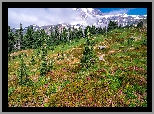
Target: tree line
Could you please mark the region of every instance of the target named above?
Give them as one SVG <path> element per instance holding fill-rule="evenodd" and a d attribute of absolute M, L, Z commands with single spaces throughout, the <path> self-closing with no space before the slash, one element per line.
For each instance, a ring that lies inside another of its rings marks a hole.
<path fill-rule="evenodd" d="M 65 27 L 60 31 L 58 27 L 59 26 L 56 26 L 50 30 L 50 35 L 48 35 L 46 34 L 44 29 L 34 31 L 32 26 L 28 27 L 27 31 L 25 35 L 23 35 L 23 30 L 21 22 L 20 25 L 20 29 L 15 31 L 15 33 L 13 33 L 10 27 L 9 25 L 8 27 L 8 53 L 11 53 L 17 50 L 34 49 L 40 48 L 45 42 L 47 45 L 47 49 L 55 50 L 54 49 L 54 48 L 56 45 L 69 43 L 72 41 L 77 41 L 82 38 L 85 38 L 89 35 L 87 34 L 89 31 L 90 35 L 95 35 L 102 34 L 102 35 L 109 32 L 114 29 L 122 29 L 126 27 L 130 27 L 132 26 L 128 26 L 122 27 L 121 25 L 119 26 L 117 25 L 119 24 L 113 21 L 110 21 L 108 25 L 108 27 L 104 27 L 104 28 L 92 26 L 88 26 L 84 29 L 83 30 L 80 26 L 79 29 L 73 28 L 75 27 L 66 29 Z M 141 27 L 143 26 L 143 22 L 141 20 L 136 27 Z"/>
<path fill-rule="evenodd" d="M 52 61 L 54 61 L 52 59 L 47 57 L 47 50 L 50 49 L 54 49 L 54 46 L 58 45 L 64 43 L 62 44 L 70 43 L 70 41 L 77 41 L 81 38 L 85 38 L 86 40 L 86 44 L 84 48 L 83 55 L 80 62 L 79 66 L 82 70 L 86 70 L 90 68 L 93 68 L 98 61 L 98 59 L 94 51 L 94 50 L 93 46 L 95 42 L 94 43 L 91 39 L 93 35 L 102 34 L 102 35 L 110 32 L 111 30 L 116 29 L 122 29 L 125 27 L 117 26 L 119 25 L 115 22 L 110 21 L 107 28 L 103 28 L 99 27 L 97 28 L 94 26 L 87 26 L 83 31 L 82 28 L 77 29 L 73 28 L 73 30 L 64 28 L 60 32 L 57 25 L 55 28 L 56 29 L 52 29 L 50 35 L 46 34 L 44 29 L 35 31 L 34 32 L 33 27 L 29 27 L 26 34 L 24 36 L 23 33 L 22 24 L 20 24 L 20 29 L 13 33 L 9 26 L 8 27 L 8 53 L 10 53 L 16 50 L 32 49 L 36 49 L 38 50 L 37 55 L 41 55 L 39 59 L 40 59 L 39 68 L 40 76 L 45 76 L 47 72 L 48 72 L 52 69 L 54 65 Z M 28 75 L 27 72 L 29 69 L 26 65 L 23 58 L 24 54 L 20 54 L 19 57 L 21 61 L 20 62 L 20 67 L 18 70 L 18 83 L 21 85 L 31 85 L 33 84 Z M 36 62 L 34 56 L 32 56 L 30 64 L 31 63 L 32 65 L 36 64 Z M 139 23 L 137 27 L 141 27 L 142 23 Z M 18 45 L 20 46 L 15 46 Z"/>

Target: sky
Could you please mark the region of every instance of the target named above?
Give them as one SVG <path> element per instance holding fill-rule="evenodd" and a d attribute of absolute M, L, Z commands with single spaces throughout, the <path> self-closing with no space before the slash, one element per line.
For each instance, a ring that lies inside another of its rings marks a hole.
<path fill-rule="evenodd" d="M 114 12 L 115 10 L 117 12 L 118 10 L 121 14 L 121 12 L 124 12 L 128 10 L 127 14 L 130 15 L 147 15 L 147 8 L 98 8 L 101 12 L 108 13 L 112 11 Z"/>
<path fill-rule="evenodd" d="M 80 15 L 80 12 L 76 11 L 77 10 L 72 10 L 72 8 L 9 8 L 8 11 L 8 25 L 12 28 L 18 28 L 20 27 L 20 23 L 22 23 L 23 27 L 23 28 L 33 24 L 40 25 L 53 25 L 61 23 L 75 23 L 73 22 L 80 23 L 84 21 L 80 19 L 74 19 L 78 16 L 76 15 Z M 147 9 L 145 8 L 99 8 L 100 11 L 105 15 L 117 14 L 121 14 L 125 13 L 129 15 L 147 15 Z"/>

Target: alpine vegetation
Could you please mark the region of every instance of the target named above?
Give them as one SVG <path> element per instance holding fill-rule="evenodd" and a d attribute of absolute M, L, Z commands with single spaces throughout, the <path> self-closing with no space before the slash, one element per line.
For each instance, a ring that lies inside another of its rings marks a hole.
<path fill-rule="evenodd" d="M 72 26 L 68 28 L 65 26 L 51 26 L 50 31 L 44 30 L 46 29 L 34 30 L 33 26 L 29 26 L 26 33 L 23 33 L 22 24 L 20 24 L 20 29 L 14 32 L 8 26 L 8 99 L 8 106 L 11 107 L 147 107 L 147 27 L 145 26 L 145 21 L 141 20 L 137 26 L 120 26 L 117 22 L 111 21 L 109 23 L 106 27 L 91 25 L 86 26 L 85 28 L 81 27 L 77 28 Z"/>

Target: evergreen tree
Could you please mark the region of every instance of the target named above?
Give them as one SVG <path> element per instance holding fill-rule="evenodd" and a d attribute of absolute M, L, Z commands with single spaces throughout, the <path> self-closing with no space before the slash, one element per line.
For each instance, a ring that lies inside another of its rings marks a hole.
<path fill-rule="evenodd" d="M 47 72 L 47 50 L 46 45 L 46 41 L 44 38 L 43 45 L 41 47 L 41 54 L 42 52 L 41 56 L 41 60 L 40 73 L 41 76 L 45 76 L 45 75 Z"/>
<path fill-rule="evenodd" d="M 75 41 L 78 41 L 79 37 L 78 34 L 78 30 L 76 29 L 74 29 L 74 33 L 73 31 Z"/>
<path fill-rule="evenodd" d="M 52 31 L 50 35 L 50 39 L 48 40 L 50 40 L 50 44 L 51 48 L 49 49 L 54 50 L 54 46 L 57 44 L 55 42 L 56 40 L 54 31 Z"/>
<path fill-rule="evenodd" d="M 73 38 L 73 33 L 70 27 L 68 31 L 69 31 L 69 43 L 71 39 L 72 42 Z"/>
<path fill-rule="evenodd" d="M 92 67 L 93 67 L 93 66 L 97 61 L 98 60 L 96 54 L 94 53 L 93 44 L 91 40 L 90 35 L 89 29 L 88 27 L 87 32 L 86 45 L 83 53 L 83 57 L 81 59 L 81 63 L 80 63 L 82 68 L 84 68 L 88 69 Z"/>
<path fill-rule="evenodd" d="M 102 31 L 102 34 L 105 34 L 106 32 L 106 26 L 105 26 Z"/>
<path fill-rule="evenodd" d="M 123 28 L 129 28 L 131 26 L 127 25 Z"/>
<path fill-rule="evenodd" d="M 40 32 L 40 38 L 39 42 L 40 40 L 40 45 L 43 46 L 45 42 L 46 45 L 47 41 L 46 43 L 47 39 L 47 34 L 46 34 L 44 29 L 41 29 Z"/>
<path fill-rule="evenodd" d="M 137 28 L 142 28 L 143 26 L 143 21 L 141 21 L 137 24 Z"/>
<path fill-rule="evenodd" d="M 15 31 L 15 40 L 16 44 L 15 42 L 15 48 L 16 50 L 20 50 L 21 43 L 20 45 L 21 41 L 20 40 L 20 29 L 19 29 Z"/>
<path fill-rule="evenodd" d="M 77 37 L 78 35 L 79 39 L 83 37 L 83 35 L 82 28 L 80 26 L 79 28 Z"/>
<path fill-rule="evenodd" d="M 18 81 L 19 85 L 23 85 L 27 84 L 28 81 L 29 83 L 29 77 L 27 73 L 28 68 L 27 67 L 25 63 L 24 64 L 23 54 L 19 55 L 19 56 L 21 60 L 20 63 L 20 68 L 19 66 L 18 72 L 19 80 Z"/>
<path fill-rule="evenodd" d="M 99 32 L 99 28 L 96 28 L 96 33 L 98 36 Z"/>
<path fill-rule="evenodd" d="M 96 27 L 92 25 L 92 34 L 96 34 Z"/>
<path fill-rule="evenodd" d="M 63 41 L 65 44 L 67 41 L 67 31 L 65 27 L 64 27 L 62 35 Z"/>
<path fill-rule="evenodd" d="M 32 45 L 36 45 L 33 43 L 35 43 L 34 38 L 33 34 L 34 36 L 34 32 L 33 27 L 28 27 L 27 32 L 24 36 L 23 43 L 24 47 L 28 49 L 33 49 L 31 48 L 35 46 Z"/>
<path fill-rule="evenodd" d="M 112 21 L 110 21 L 108 25 L 107 31 L 109 32 L 110 31 L 114 29 L 118 28 L 118 24 L 116 22 Z"/>
<path fill-rule="evenodd" d="M 32 48 L 35 49 L 41 47 L 41 42 L 39 42 L 40 36 L 40 32 L 38 30 L 34 32 L 33 37 L 33 44 Z"/>
<path fill-rule="evenodd" d="M 51 35 L 47 37 L 47 49 L 51 49 L 53 44 L 53 38 L 51 34 L 49 34 Z"/>
<path fill-rule="evenodd" d="M 59 36 L 58 38 L 59 40 L 58 39 L 60 45 L 63 41 L 63 28 L 61 27 L 59 32 Z"/>
<path fill-rule="evenodd" d="M 123 28 L 122 27 L 121 23 L 119 26 L 119 29 Z"/>
<path fill-rule="evenodd" d="M 91 27 L 89 26 L 87 26 L 85 30 L 85 37 L 91 37 L 92 36 L 91 32 L 92 33 Z M 89 35 L 88 36 L 88 34 L 89 34 Z"/>
<path fill-rule="evenodd" d="M 40 74 L 41 76 L 45 76 L 47 72 L 51 70 L 53 67 L 53 62 L 50 60 L 49 59 L 47 56 L 47 41 L 46 37 L 48 36 L 45 36 L 42 42 L 43 44 L 41 47 L 41 61 L 40 70 Z"/>
<path fill-rule="evenodd" d="M 20 25 L 20 31 L 19 29 L 20 38 L 19 43 L 20 41 L 20 47 L 21 49 L 25 49 L 24 45 L 23 44 L 23 30 L 21 22 Z"/>
<path fill-rule="evenodd" d="M 87 26 L 84 30 L 84 37 L 87 37 Z"/>
<path fill-rule="evenodd" d="M 73 25 L 72 32 L 71 31 L 72 35 L 72 40 L 76 39 L 75 38 L 75 29 Z"/>
<path fill-rule="evenodd" d="M 14 34 L 10 28 L 10 26 L 8 26 L 8 53 L 10 53 L 14 51 L 15 49 L 14 48 L 15 42 L 15 38 Z"/>
<path fill-rule="evenodd" d="M 55 41 L 56 45 L 59 45 L 59 33 L 58 26 L 56 26 L 55 29 Z"/>
<path fill-rule="evenodd" d="M 100 27 L 98 28 L 99 34 L 103 34 L 103 29 Z"/>

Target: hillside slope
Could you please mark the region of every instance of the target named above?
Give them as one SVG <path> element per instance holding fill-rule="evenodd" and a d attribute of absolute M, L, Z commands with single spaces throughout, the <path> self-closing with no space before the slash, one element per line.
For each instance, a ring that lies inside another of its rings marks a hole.
<path fill-rule="evenodd" d="M 79 106 L 88 107 L 124 107 L 122 106 L 131 107 L 140 106 L 144 107 L 147 106 L 147 43 L 146 28 L 141 30 L 134 28 L 127 28 L 129 29 L 114 30 L 106 35 L 100 35 L 91 37 L 95 41 L 95 45 L 93 46 L 95 53 L 99 59 L 99 60 L 93 67 L 87 70 L 83 70 L 80 65 L 80 61 L 83 55 L 85 44 L 86 39 L 81 39 L 68 45 L 58 45 L 54 51 L 48 50 L 48 54 L 47 58 L 54 63 L 53 67 L 44 77 L 40 76 L 39 70 L 41 61 L 39 57 L 38 50 L 26 50 L 18 52 L 12 54 L 9 61 L 8 76 L 8 97 L 9 101 L 8 103 L 10 107 L 15 107 L 19 106 L 24 107 L 56 107 L 81 107 Z M 18 84 L 18 80 L 20 61 L 19 55 L 24 52 L 24 61 L 26 65 L 27 69 L 27 73 L 31 81 L 29 86 L 21 86 Z M 32 65 L 32 55 L 34 58 L 35 63 Z M 105 46 L 105 49 L 99 49 L 99 46 Z"/>

